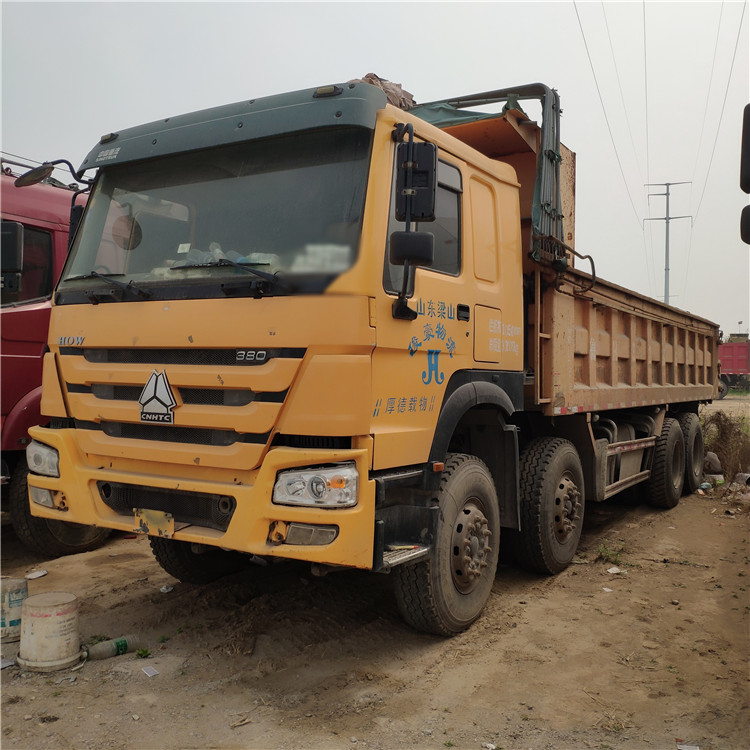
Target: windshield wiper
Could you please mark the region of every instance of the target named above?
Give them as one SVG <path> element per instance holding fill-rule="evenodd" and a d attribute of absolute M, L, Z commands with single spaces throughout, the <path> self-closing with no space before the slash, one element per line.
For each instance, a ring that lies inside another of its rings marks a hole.
<path fill-rule="evenodd" d="M 93 270 L 88 273 L 66 278 L 64 281 L 72 281 L 96 278 L 102 279 L 112 285 L 111 289 L 103 290 L 87 290 L 83 292 L 89 300 L 94 304 L 106 299 L 110 299 L 118 301 L 122 300 L 122 294 L 126 292 L 133 294 L 142 299 L 151 299 L 152 293 L 139 288 L 132 279 L 127 284 L 112 278 L 115 276 L 123 276 L 126 274 L 116 273 L 102 274 Z"/>
<path fill-rule="evenodd" d="M 228 266 L 236 268 L 256 276 L 268 282 L 273 286 L 277 286 L 286 291 L 291 291 L 292 287 L 285 281 L 277 275 L 266 272 L 249 265 L 239 263 L 227 258 L 223 258 L 216 261 L 212 261 L 203 263 L 199 262 L 176 266 L 172 266 L 169 270 L 177 270 L 193 268 L 201 268 L 224 267 Z"/>

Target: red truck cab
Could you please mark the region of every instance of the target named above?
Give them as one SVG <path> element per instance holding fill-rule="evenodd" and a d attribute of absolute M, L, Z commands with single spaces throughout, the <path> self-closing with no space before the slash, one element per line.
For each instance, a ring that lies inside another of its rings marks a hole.
<path fill-rule="evenodd" d="M 105 530 L 33 518 L 29 512 L 27 494 L 25 448 L 29 441 L 28 428 L 46 422 L 40 411 L 43 354 L 46 350 L 52 293 L 67 256 L 71 208 L 75 199 L 79 205 L 85 202 L 83 196 L 76 197 L 75 190 L 56 181 L 16 188 L 13 170 L 3 161 L 0 188 L 2 223 L 3 277 L 0 318 L 0 365 L 2 372 L 0 383 L 0 448 L 2 452 L 2 510 L 10 512 L 16 533 L 23 542 L 40 554 L 54 556 L 87 550 L 99 545 L 109 533 Z M 16 243 L 23 248 L 22 258 L 16 251 Z"/>

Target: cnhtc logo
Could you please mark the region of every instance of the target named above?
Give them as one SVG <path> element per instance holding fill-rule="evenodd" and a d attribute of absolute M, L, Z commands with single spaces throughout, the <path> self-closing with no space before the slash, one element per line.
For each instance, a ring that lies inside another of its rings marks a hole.
<path fill-rule="evenodd" d="M 140 395 L 139 400 L 141 407 L 141 421 L 173 424 L 174 420 L 172 411 L 177 404 L 167 379 L 165 370 L 160 373 L 154 370 Z"/>

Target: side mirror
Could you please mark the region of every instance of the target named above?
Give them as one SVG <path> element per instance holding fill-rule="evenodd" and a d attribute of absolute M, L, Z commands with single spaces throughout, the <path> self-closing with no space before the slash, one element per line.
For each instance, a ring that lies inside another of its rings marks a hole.
<path fill-rule="evenodd" d="M 424 266 L 431 266 L 434 259 L 434 234 L 427 232 L 409 232 L 399 231 L 391 234 L 389 255 L 391 264 L 395 265 Z"/>
<path fill-rule="evenodd" d="M 747 244 L 750 244 L 750 204 L 743 207 L 741 214 L 740 231 L 742 241 Z"/>
<path fill-rule="evenodd" d="M 395 215 L 398 222 L 410 221 L 427 222 L 435 220 L 437 162 L 437 146 L 431 143 L 409 141 L 400 143 L 397 148 L 397 175 Z"/>
<path fill-rule="evenodd" d="M 3 221 L 1 233 L 0 256 L 0 269 L 2 276 L 2 289 L 6 292 L 20 292 L 23 266 L 23 246 L 24 230 L 23 225 L 17 222 Z"/>
<path fill-rule="evenodd" d="M 37 184 L 50 177 L 54 169 L 54 164 L 46 162 L 45 163 L 31 169 L 16 179 L 14 185 L 19 188 Z"/>
<path fill-rule="evenodd" d="M 70 213 L 70 219 L 68 243 L 69 250 L 71 246 L 77 229 L 82 217 L 84 210 L 83 206 L 73 203 Z"/>
<path fill-rule="evenodd" d="M 744 106 L 741 147 L 740 168 L 740 187 L 746 194 L 750 194 L 750 103 Z M 745 243 L 750 244 L 750 204 L 743 208 L 741 215 L 740 230 L 741 238 Z"/>

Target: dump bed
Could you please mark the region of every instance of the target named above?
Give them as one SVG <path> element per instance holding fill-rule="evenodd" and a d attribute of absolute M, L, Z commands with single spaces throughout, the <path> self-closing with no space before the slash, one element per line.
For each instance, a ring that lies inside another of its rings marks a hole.
<path fill-rule="evenodd" d="M 575 154 L 559 142 L 560 108 L 556 93 L 540 83 L 418 105 L 411 111 L 487 156 L 511 165 L 518 175 L 526 324 L 525 359 L 525 409 L 538 410 L 549 416 L 650 405 L 672 404 L 711 400 L 718 380 L 718 325 L 596 277 L 592 259 L 575 246 Z M 542 126 L 528 117 L 519 103 L 538 98 L 542 108 Z M 500 113 L 477 112 L 466 108 L 504 103 Z M 576 262 L 592 274 L 574 268 Z"/>
<path fill-rule="evenodd" d="M 639 406 L 703 401 L 713 399 L 717 377 L 717 346 L 719 331 L 716 324 L 592 276 L 577 269 L 570 269 L 561 275 L 540 266 L 533 271 L 533 289 L 529 291 L 527 330 L 528 377 L 525 392 L 526 409 L 539 409 L 549 416 Z"/>

